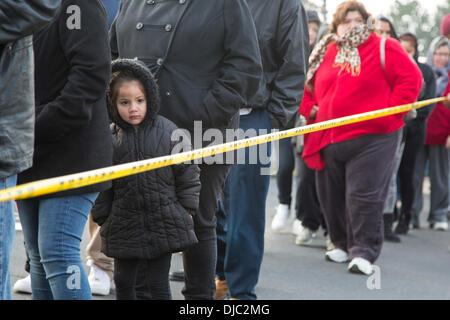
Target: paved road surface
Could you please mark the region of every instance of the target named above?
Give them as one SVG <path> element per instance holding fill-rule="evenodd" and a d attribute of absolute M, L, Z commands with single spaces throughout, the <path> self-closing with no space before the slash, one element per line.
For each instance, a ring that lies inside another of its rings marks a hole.
<path fill-rule="evenodd" d="M 299 247 L 294 244 L 294 236 L 288 233 L 276 234 L 269 230 L 270 221 L 274 214 L 277 203 L 277 186 L 272 178 L 267 205 L 266 249 L 259 282 L 256 291 L 259 299 L 284 300 L 363 299 L 450 299 L 450 232 L 433 231 L 425 228 L 426 220 L 425 211 L 421 216 L 423 229 L 411 231 L 407 236 L 402 236 L 401 244 L 385 243 L 381 256 L 376 263 L 379 268 L 379 278 L 371 282 L 373 289 L 368 288 L 366 276 L 351 274 L 346 270 L 347 264 L 335 264 L 324 260 L 325 240 L 321 231 L 309 247 Z M 17 230 L 11 264 L 12 276 L 12 283 L 26 275 L 23 266 L 25 259 L 22 231 Z M 180 292 L 183 284 L 178 282 L 171 282 L 173 299 L 184 299 Z M 174 270 L 181 268 L 181 256 L 174 254 L 172 268 Z M 88 234 L 86 229 L 82 243 L 83 251 L 81 256 L 85 257 L 84 249 L 88 242 Z M 30 295 L 18 294 L 14 293 L 13 298 L 18 300 L 31 299 Z M 109 296 L 93 298 L 106 300 L 115 298 L 113 291 Z M 428 193 L 426 196 L 426 205 L 428 205 Z"/>

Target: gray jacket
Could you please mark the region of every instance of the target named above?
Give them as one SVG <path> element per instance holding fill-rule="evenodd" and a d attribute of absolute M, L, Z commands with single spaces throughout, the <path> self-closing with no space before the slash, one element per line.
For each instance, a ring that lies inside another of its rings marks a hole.
<path fill-rule="evenodd" d="M 48 23 L 53 17 L 60 4 L 61 0 L 29 0 L 25 1 L 1 0 L 0 5 L 0 178 L 8 177 L 18 173 L 32 166 L 34 123 L 34 64 L 32 34 L 38 31 Z"/>

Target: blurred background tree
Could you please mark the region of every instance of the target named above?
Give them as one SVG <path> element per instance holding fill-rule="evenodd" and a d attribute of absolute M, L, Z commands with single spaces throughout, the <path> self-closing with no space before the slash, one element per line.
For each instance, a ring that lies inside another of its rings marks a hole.
<path fill-rule="evenodd" d="M 418 0 L 395 0 L 388 11 L 387 18 L 391 19 L 396 29 L 398 34 L 406 32 L 411 32 L 415 34 L 419 40 L 419 51 L 422 56 L 426 55 L 426 53 L 432 40 L 436 37 L 440 35 L 440 23 L 442 18 L 445 14 L 450 13 L 450 0 L 446 0 L 443 4 L 438 5 L 434 14 L 429 13 Z"/>

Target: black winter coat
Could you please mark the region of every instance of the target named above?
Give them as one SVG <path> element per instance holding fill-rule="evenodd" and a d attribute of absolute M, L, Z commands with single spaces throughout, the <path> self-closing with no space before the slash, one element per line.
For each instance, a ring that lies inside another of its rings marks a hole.
<path fill-rule="evenodd" d="M 199 170 L 198 165 L 178 164 L 114 180 L 112 189 L 101 193 L 92 211 L 94 221 L 101 225 L 102 250 L 107 256 L 125 259 L 131 258 L 152 259 L 165 253 L 182 251 L 197 241 L 193 226 L 193 220 L 190 214 L 194 214 L 198 206 L 200 189 Z M 159 94 L 155 81 L 146 67 L 133 60 L 118 60 L 113 63 L 113 72 L 119 72 L 123 70 L 131 70 L 144 85 L 147 98 L 147 112 L 143 122 L 136 128 L 122 120 L 118 114 L 116 107 L 109 105 L 110 114 L 113 124 L 114 165 L 169 155 L 177 142 L 171 140 L 171 135 L 177 128 L 171 121 L 157 114 L 159 107 Z"/>
<path fill-rule="evenodd" d="M 37 32 L 51 21 L 61 1 L 57 0 L 31 0 L 27 1 L 1 0 L 0 5 L 0 178 L 9 177 L 31 167 L 34 147 L 33 141 L 34 131 L 34 62 L 32 39 L 32 34 Z"/>
<path fill-rule="evenodd" d="M 19 175 L 18 182 L 23 183 L 106 167 L 112 165 L 112 142 L 109 126 L 105 93 L 110 77 L 111 64 L 108 37 L 106 12 L 100 0 L 63 0 L 61 9 L 53 21 L 45 28 L 34 36 L 35 76 L 35 90 L 36 114 L 33 166 Z M 50 197 L 72 195 L 102 191 L 110 187 L 111 181 L 50 195 Z M 77 11 L 67 10 L 72 6 L 80 9 Z M 72 20 L 81 24 L 70 25 Z"/>
<path fill-rule="evenodd" d="M 202 129 L 217 128 L 223 131 L 227 128 L 238 128 L 238 122 L 231 120 L 238 119 L 238 109 L 248 106 L 248 101 L 257 93 L 263 76 L 260 55 L 255 27 L 248 7 L 245 0 L 202 0 L 156 1 L 126 0 L 121 2 L 118 15 L 110 30 L 112 58 L 138 58 L 147 64 L 157 80 L 161 92 L 162 106 L 160 114 L 173 121 L 178 127 L 186 129 L 193 133 L 194 121 L 202 121 Z"/>
<path fill-rule="evenodd" d="M 250 106 L 254 108 L 266 108 L 271 118 L 273 127 L 282 129 L 294 126 L 292 121 L 297 112 L 303 96 L 306 72 L 308 64 L 309 48 L 309 41 L 308 24 L 305 10 L 300 0 L 247 0 L 256 27 L 261 54 L 264 75 L 264 79 L 258 96 L 250 101 Z"/>

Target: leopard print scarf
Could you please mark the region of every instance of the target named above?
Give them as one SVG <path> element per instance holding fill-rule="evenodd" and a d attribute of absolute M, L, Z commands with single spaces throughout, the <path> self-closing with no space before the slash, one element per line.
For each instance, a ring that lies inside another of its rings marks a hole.
<path fill-rule="evenodd" d="M 310 82 L 323 61 L 327 47 L 330 42 L 335 42 L 338 46 L 338 52 L 334 62 L 333 67 L 339 67 L 340 69 L 339 74 L 341 74 L 344 70 L 353 76 L 359 76 L 361 69 L 361 60 L 359 55 L 358 46 L 365 42 L 373 32 L 373 28 L 365 24 L 362 24 L 348 31 L 342 38 L 338 37 L 336 33 L 331 33 L 322 38 L 320 42 L 314 48 L 309 59 L 309 69 L 307 74 L 306 83 L 311 89 L 312 86 Z"/>

